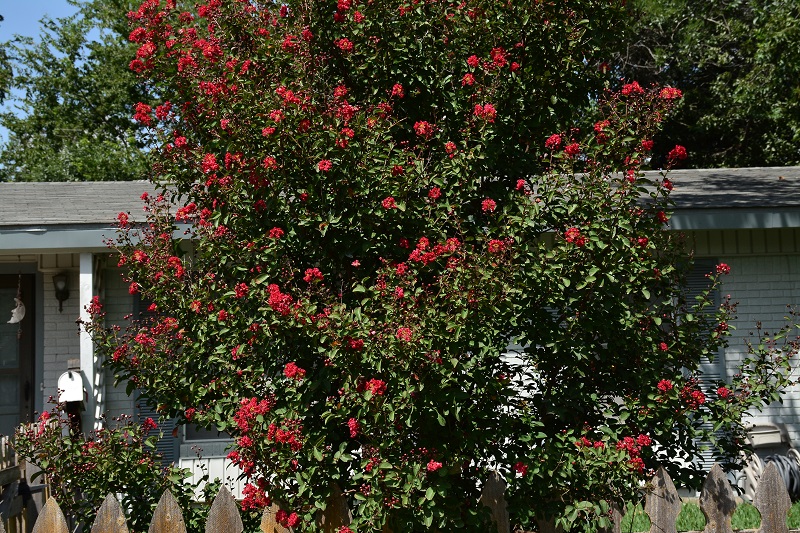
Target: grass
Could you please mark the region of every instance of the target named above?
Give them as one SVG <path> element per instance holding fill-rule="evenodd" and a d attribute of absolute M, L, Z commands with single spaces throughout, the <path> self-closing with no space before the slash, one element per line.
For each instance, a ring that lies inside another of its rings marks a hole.
<path fill-rule="evenodd" d="M 698 505 L 692 502 L 687 502 L 682 505 L 682 509 L 676 521 L 677 531 L 702 531 L 705 527 L 705 519 Z M 650 521 L 640 504 L 628 506 L 628 511 L 622 520 L 621 529 L 622 533 L 638 533 L 650 531 Z M 760 525 L 760 515 L 756 508 L 748 503 L 743 503 L 737 506 L 731 520 L 733 530 L 752 529 L 758 529 Z M 800 529 L 800 502 L 796 502 L 790 509 L 788 516 L 788 529 Z"/>

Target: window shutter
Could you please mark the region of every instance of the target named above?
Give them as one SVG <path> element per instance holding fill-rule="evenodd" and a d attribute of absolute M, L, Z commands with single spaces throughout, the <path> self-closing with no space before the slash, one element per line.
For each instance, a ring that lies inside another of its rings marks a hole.
<path fill-rule="evenodd" d="M 176 419 L 160 420 L 160 415 L 156 410 L 148 406 L 144 392 L 137 389 L 134 394 L 138 423 L 143 423 L 147 418 L 151 418 L 157 423 L 158 429 L 154 432 L 160 432 L 161 436 L 156 444 L 156 452 L 162 455 L 162 466 L 177 464 L 180 456 L 180 439 L 178 438 L 177 423 Z M 150 302 L 142 299 L 137 293 L 134 303 L 134 316 L 143 321 L 147 321 L 156 318 L 157 314 L 149 310 Z"/>
<path fill-rule="evenodd" d="M 714 259 L 699 259 L 694 262 L 693 268 L 687 276 L 687 304 L 692 305 L 696 302 L 695 298 L 708 288 L 710 281 L 706 275 L 713 272 L 718 261 Z M 715 382 L 726 378 L 724 350 L 720 348 L 712 361 L 708 356 L 704 356 L 701 360 L 700 368 L 702 372 L 699 387 L 708 396 L 716 397 L 716 388 L 712 386 Z M 710 443 L 701 441 L 697 444 L 706 449 L 700 453 L 700 458 L 696 459 L 698 467 L 708 472 L 715 462 L 715 452 Z M 712 299 L 712 306 L 705 311 L 710 315 L 720 304 L 719 291 L 713 291 L 710 295 Z M 711 429 L 711 424 L 703 424 L 703 429 Z"/>

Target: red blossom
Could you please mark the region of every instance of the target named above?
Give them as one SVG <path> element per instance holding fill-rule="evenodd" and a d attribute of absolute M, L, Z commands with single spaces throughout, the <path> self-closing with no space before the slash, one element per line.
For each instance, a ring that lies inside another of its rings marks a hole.
<path fill-rule="evenodd" d="M 643 151 L 648 152 L 652 150 L 654 145 L 654 141 L 652 140 L 642 140 L 641 143 L 641 147 Z"/>
<path fill-rule="evenodd" d="M 486 121 L 486 122 L 493 123 L 496 117 L 497 112 L 493 104 L 475 104 L 473 114 L 477 117 Z"/>
<path fill-rule="evenodd" d="M 342 52 L 349 53 L 353 51 L 354 47 L 353 42 L 346 38 L 340 38 L 342 39 L 335 40 L 334 43 Z"/>
<path fill-rule="evenodd" d="M 483 213 L 490 213 L 495 211 L 497 206 L 496 202 L 493 199 L 487 198 L 482 201 L 481 206 Z"/>
<path fill-rule="evenodd" d="M 314 268 L 307 268 L 304 274 L 303 280 L 307 282 L 307 283 L 318 282 L 323 280 L 323 274 L 318 268 L 314 267 Z"/>
<path fill-rule="evenodd" d="M 364 390 L 371 392 L 373 396 L 381 396 L 385 394 L 387 390 L 387 384 L 382 380 L 373 378 L 368 381 L 364 386 Z"/>
<path fill-rule="evenodd" d="M 396 96 L 399 98 L 403 98 L 405 95 L 404 88 L 401 84 L 397 83 L 395 84 L 394 84 L 392 88 L 391 93 L 392 96 Z"/>
<path fill-rule="evenodd" d="M 411 329 L 407 327 L 401 327 L 397 329 L 396 336 L 399 339 L 406 342 L 411 342 L 413 338 L 413 334 Z"/>
<path fill-rule="evenodd" d="M 731 268 L 728 264 L 724 263 L 717 264 L 715 269 L 717 274 L 727 275 L 731 273 Z"/>
<path fill-rule="evenodd" d="M 660 98 L 667 100 L 681 99 L 683 93 L 679 89 L 671 87 L 663 87 L 659 93 Z"/>
<path fill-rule="evenodd" d="M 517 474 L 520 474 L 523 478 L 527 473 L 529 468 L 528 465 L 520 461 L 514 464 L 513 469 Z"/>
<path fill-rule="evenodd" d="M 473 74 L 469 73 L 466 73 L 462 78 L 461 83 L 462 87 L 466 86 L 470 86 L 474 85 L 475 81 L 475 78 Z"/>
<path fill-rule="evenodd" d="M 353 438 L 357 437 L 360 431 L 360 425 L 358 421 L 354 418 L 350 418 L 347 423 L 349 430 L 350 437 Z"/>
<path fill-rule="evenodd" d="M 727 399 L 733 394 L 731 390 L 724 386 L 722 386 L 717 389 L 717 396 L 722 399 Z"/>
<path fill-rule="evenodd" d="M 142 124 L 146 126 L 152 125 L 153 120 L 151 115 L 152 111 L 152 107 L 142 102 L 138 102 L 135 107 L 135 113 L 133 119 Z"/>
<path fill-rule="evenodd" d="M 414 125 L 414 130 L 417 135 L 421 137 L 428 138 L 433 135 L 434 131 L 434 126 L 430 123 L 426 121 L 417 121 Z"/>
<path fill-rule="evenodd" d="M 326 172 L 332 169 L 332 165 L 333 166 L 331 161 L 326 159 L 322 159 L 324 160 L 319 161 L 318 166 L 317 164 L 319 170 L 323 172 Z"/>
<path fill-rule="evenodd" d="M 577 155 L 581 152 L 581 148 L 579 143 L 572 143 L 568 145 L 567 145 L 564 150 L 567 155 L 571 157 L 573 157 Z"/>
<path fill-rule="evenodd" d="M 305 377 L 307 371 L 297 366 L 296 362 L 290 362 L 285 365 L 284 372 L 285 377 L 290 379 L 301 380 Z"/>
<path fill-rule="evenodd" d="M 657 389 L 662 393 L 666 393 L 672 390 L 674 386 L 671 380 L 664 379 L 659 381 L 657 385 Z"/>
<path fill-rule="evenodd" d="M 220 167 L 218 163 L 215 155 L 211 153 L 208 153 L 204 155 L 201 165 L 202 172 L 208 174 L 208 173 L 217 171 Z"/>
<path fill-rule="evenodd" d="M 631 83 L 623 85 L 621 93 L 626 96 L 633 96 L 640 95 L 644 94 L 644 90 L 636 80 Z"/>
<path fill-rule="evenodd" d="M 435 200 L 441 197 L 441 189 L 438 187 L 433 187 L 429 190 L 428 194 L 428 198 L 432 200 Z"/>
<path fill-rule="evenodd" d="M 582 235 L 579 229 L 575 227 L 570 227 L 565 231 L 564 236 L 566 242 L 574 244 L 579 247 L 583 247 L 586 243 L 586 237 Z"/>
<path fill-rule="evenodd" d="M 428 463 L 426 467 L 427 471 L 432 473 L 442 468 L 443 464 L 440 462 L 434 461 L 432 458 Z"/>
<path fill-rule="evenodd" d="M 545 147 L 551 150 L 555 150 L 559 148 L 562 142 L 562 137 L 558 134 L 552 134 L 545 142 Z"/>
<path fill-rule="evenodd" d="M 680 145 L 676 145 L 668 154 L 667 157 L 668 161 L 673 164 L 678 162 L 687 159 L 688 156 L 686 148 Z"/>
<path fill-rule="evenodd" d="M 493 254 L 497 254 L 503 252 L 507 247 L 506 241 L 495 239 L 491 239 L 487 245 L 488 251 Z"/>
<path fill-rule="evenodd" d="M 398 207 L 394 198 L 390 196 L 385 198 L 384 198 L 381 203 L 382 207 L 387 210 L 391 209 L 395 209 Z"/>

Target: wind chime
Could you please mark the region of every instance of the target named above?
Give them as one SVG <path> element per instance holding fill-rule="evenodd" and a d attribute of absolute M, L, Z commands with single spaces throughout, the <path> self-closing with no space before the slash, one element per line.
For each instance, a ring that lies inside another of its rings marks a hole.
<path fill-rule="evenodd" d="M 11 310 L 12 318 L 6 323 L 13 324 L 19 324 L 24 318 L 26 311 L 25 306 L 22 300 L 22 275 L 20 272 L 18 279 L 17 295 L 14 299 L 15 303 L 15 308 Z M 22 335 L 22 326 L 20 325 L 17 334 L 17 338 L 20 339 Z"/>

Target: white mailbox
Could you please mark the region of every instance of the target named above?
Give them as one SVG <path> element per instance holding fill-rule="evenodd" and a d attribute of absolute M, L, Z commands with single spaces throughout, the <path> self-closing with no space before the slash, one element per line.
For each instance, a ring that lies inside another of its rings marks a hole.
<path fill-rule="evenodd" d="M 58 399 L 60 403 L 67 402 L 79 402 L 84 400 L 84 391 L 82 375 L 80 371 L 71 370 L 62 374 L 58 380 Z"/>

